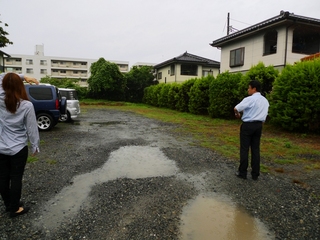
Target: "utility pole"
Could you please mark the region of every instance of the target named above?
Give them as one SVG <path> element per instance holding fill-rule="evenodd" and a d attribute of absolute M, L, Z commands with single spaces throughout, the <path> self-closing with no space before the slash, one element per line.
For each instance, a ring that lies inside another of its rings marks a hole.
<path fill-rule="evenodd" d="M 227 35 L 229 35 L 230 29 L 230 25 L 229 27 L 230 23 L 230 13 L 228 13 L 227 18 Z"/>

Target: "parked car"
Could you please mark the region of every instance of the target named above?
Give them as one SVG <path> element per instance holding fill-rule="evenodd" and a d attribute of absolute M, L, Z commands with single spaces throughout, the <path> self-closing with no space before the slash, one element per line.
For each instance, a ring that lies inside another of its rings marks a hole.
<path fill-rule="evenodd" d="M 60 91 L 61 96 L 66 97 L 67 101 L 67 114 L 63 116 L 60 117 L 60 121 L 70 121 L 75 119 L 80 113 L 81 112 L 77 92 L 75 89 L 63 88 L 59 88 L 59 93 Z"/>
<path fill-rule="evenodd" d="M 28 96 L 34 107 L 38 126 L 39 130 L 47 131 L 53 128 L 58 122 L 61 116 L 66 114 L 66 110 L 67 102 L 66 98 L 61 96 L 58 88 L 53 85 L 47 84 L 43 84 L 35 85 L 25 84 L 25 88 Z"/>

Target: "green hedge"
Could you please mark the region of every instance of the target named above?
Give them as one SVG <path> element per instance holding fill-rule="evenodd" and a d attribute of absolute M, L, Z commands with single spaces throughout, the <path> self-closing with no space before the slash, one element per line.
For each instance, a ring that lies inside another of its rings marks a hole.
<path fill-rule="evenodd" d="M 284 128 L 285 129 L 296 131 L 313 131 L 320 132 L 320 60 L 305 62 L 300 62 L 294 65 L 289 65 L 285 67 L 273 85 L 273 90 L 269 96 L 270 105 L 269 114 L 271 118 L 271 122 Z"/>

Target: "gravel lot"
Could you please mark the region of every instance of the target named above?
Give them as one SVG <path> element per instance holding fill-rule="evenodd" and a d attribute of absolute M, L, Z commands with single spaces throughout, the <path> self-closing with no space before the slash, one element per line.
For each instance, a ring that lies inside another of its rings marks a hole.
<path fill-rule="evenodd" d="M 88 109 L 73 123 L 59 123 L 51 132 L 41 132 L 41 152 L 38 156 L 38 161 L 27 164 L 24 181 L 22 198 L 24 202 L 31 207 L 31 213 L 9 220 L 1 201 L 0 208 L 0 240 L 39 239 L 180 239 L 180 216 L 186 203 L 200 194 L 215 194 L 228 196 L 231 201 L 241 206 L 252 216 L 257 218 L 270 229 L 270 239 L 320 239 L 320 192 L 314 187 L 305 188 L 292 182 L 289 177 L 262 174 L 258 181 L 237 179 L 234 175 L 237 165 L 237 161 L 224 158 L 209 150 L 198 147 L 190 136 L 182 136 L 173 131 L 178 126 L 171 124 L 166 124 L 131 113 L 112 110 Z M 128 166 L 123 159 L 135 159 L 139 156 L 149 157 L 150 161 L 156 157 L 166 158 L 175 164 L 168 168 L 147 161 L 145 165 L 151 164 L 152 172 L 142 167 L 136 171 L 135 166 Z M 128 168 L 133 172 L 125 172 Z M 312 182 L 318 182 L 319 177 Z"/>

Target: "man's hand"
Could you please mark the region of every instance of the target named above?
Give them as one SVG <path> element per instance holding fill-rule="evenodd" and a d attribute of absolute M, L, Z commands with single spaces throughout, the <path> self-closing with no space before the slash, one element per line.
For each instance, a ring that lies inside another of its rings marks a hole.
<path fill-rule="evenodd" d="M 39 81 L 37 79 L 30 77 L 24 76 L 25 81 L 30 84 L 35 83 L 37 86 L 39 83 Z"/>
<path fill-rule="evenodd" d="M 234 108 L 235 117 L 239 119 L 241 116 L 241 114 L 236 110 L 238 109 Z"/>

